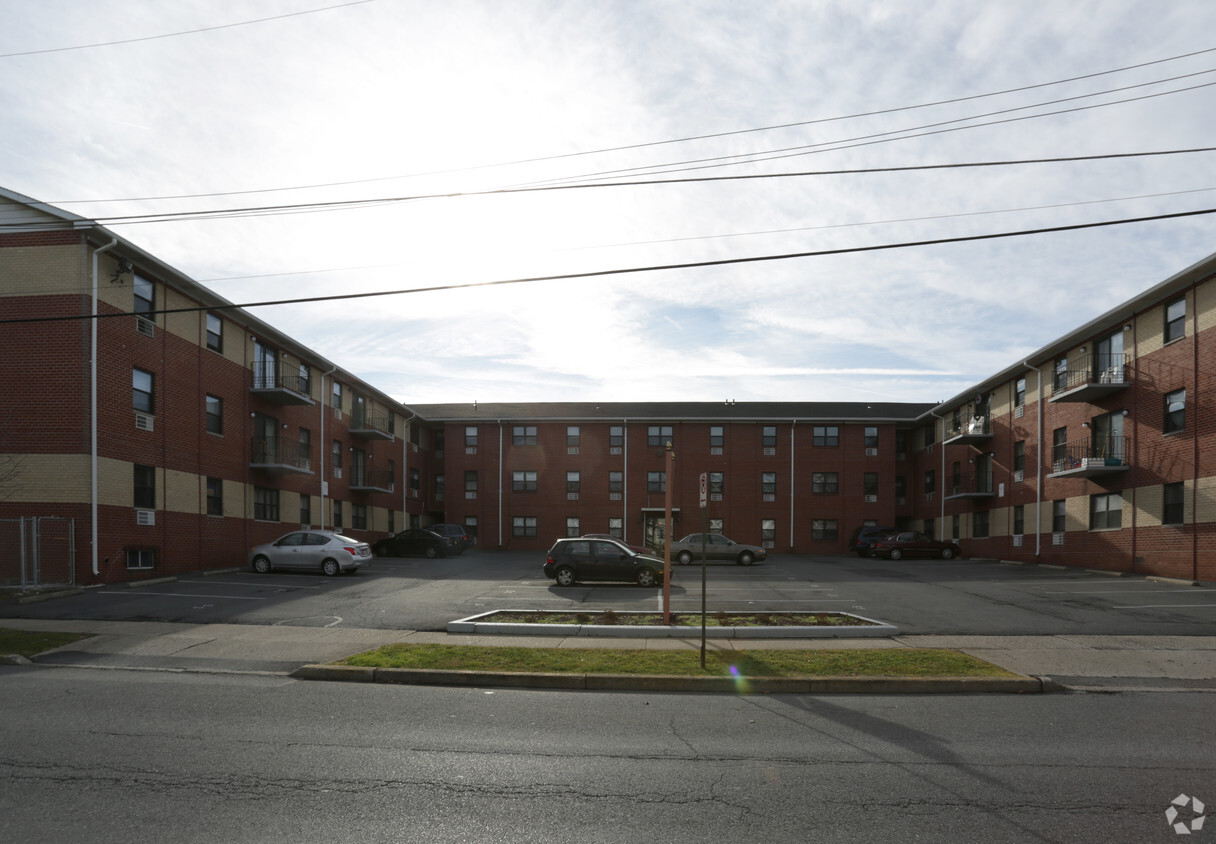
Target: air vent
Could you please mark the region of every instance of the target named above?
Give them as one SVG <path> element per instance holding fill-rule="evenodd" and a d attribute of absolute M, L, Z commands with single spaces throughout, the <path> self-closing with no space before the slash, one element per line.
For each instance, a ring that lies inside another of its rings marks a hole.
<path fill-rule="evenodd" d="M 136 510 L 136 520 L 138 525 L 145 526 L 155 526 L 155 511 L 151 510 Z"/>
<path fill-rule="evenodd" d="M 1024 406 L 1019 405 L 1015 408 L 1014 413 L 1014 418 L 1023 418 L 1024 414 Z"/>
<path fill-rule="evenodd" d="M 333 477 L 336 479 L 341 479 L 343 475 L 343 470 L 339 467 L 335 467 L 333 470 Z"/>
<path fill-rule="evenodd" d="M 137 332 L 146 336 L 151 337 L 155 337 L 155 325 L 152 321 L 142 317 L 137 317 L 136 326 Z"/>
<path fill-rule="evenodd" d="M 154 427 L 152 416 L 146 414 L 136 413 L 135 416 L 135 426 L 138 430 L 153 431 Z"/>
<path fill-rule="evenodd" d="M 1059 546 L 1064 544 L 1064 538 L 1065 534 L 1062 532 L 1053 533 L 1053 545 Z"/>
<path fill-rule="evenodd" d="M 1023 543 L 1023 535 L 1015 535 L 1012 537 L 1013 541 L 1013 547 L 1018 548 L 1022 547 Z"/>
<path fill-rule="evenodd" d="M 1015 470 L 1013 477 L 1014 482 L 1022 482 L 1024 479 L 1024 470 Z"/>

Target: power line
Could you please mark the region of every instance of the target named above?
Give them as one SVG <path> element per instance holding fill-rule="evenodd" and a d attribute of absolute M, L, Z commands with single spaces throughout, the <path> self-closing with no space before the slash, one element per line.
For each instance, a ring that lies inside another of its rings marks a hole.
<path fill-rule="evenodd" d="M 227 304 L 163 309 L 137 313 L 121 312 L 66 316 L 0 319 L 0 324 L 26 324 L 137 316 L 164 315 L 358 299 L 560 280 L 570 280 L 675 270 L 702 268 L 872 252 L 937 245 L 951 244 L 1072 231 L 1215 214 L 1216 208 L 1201 210 L 1035 229 L 857 247 L 648 266 L 488 281 L 438 285 L 429 287 L 293 298 L 237 304 Z"/>
<path fill-rule="evenodd" d="M 335 5 L 252 20 L 217 25 L 176 32 L 82 45 L 0 54 L 0 59 L 89 49 L 142 42 L 238 27 L 278 20 L 357 5 L 372 2 L 376 0 L 350 0 L 352 1 Z"/>
<path fill-rule="evenodd" d="M 1051 81 L 978 94 L 918 104 L 802 121 L 611 147 L 465 167 L 365 179 L 239 191 L 85 200 L 59 200 L 52 203 L 58 205 L 175 199 L 208 198 L 336 187 L 499 168 L 670 145 L 843 121 L 923 109 L 1022 92 L 1101 77 L 1194 57 L 1216 51 L 1215 47 L 1132 65 Z"/>

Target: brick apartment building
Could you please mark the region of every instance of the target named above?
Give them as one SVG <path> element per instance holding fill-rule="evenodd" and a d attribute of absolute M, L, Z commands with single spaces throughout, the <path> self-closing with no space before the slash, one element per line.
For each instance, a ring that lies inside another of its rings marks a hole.
<path fill-rule="evenodd" d="M 372 540 L 408 526 L 444 521 L 466 523 L 482 548 L 544 549 L 558 536 L 602 531 L 636 544 L 660 542 L 667 487 L 672 491 L 676 536 L 700 530 L 699 475 L 708 473 L 710 527 L 779 552 L 840 553 L 854 527 L 867 523 L 907 526 L 960 541 L 965 554 L 1216 581 L 1216 421 L 1209 403 L 1216 346 L 1216 254 L 1188 268 L 940 405 L 905 403 L 588 403 L 404 405 L 101 226 L 0 188 L 0 389 L 6 398 L 0 458 L 0 584 L 108 582 L 244 564 L 247 548 L 304 524 Z M 666 475 L 667 443 L 674 454 L 671 477 Z"/>

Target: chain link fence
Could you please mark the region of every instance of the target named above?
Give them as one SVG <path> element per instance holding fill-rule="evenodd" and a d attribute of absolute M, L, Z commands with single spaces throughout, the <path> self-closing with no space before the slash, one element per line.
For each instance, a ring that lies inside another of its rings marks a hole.
<path fill-rule="evenodd" d="M 42 516 L 0 519 L 0 586 L 27 589 L 51 586 L 75 586 L 75 548 L 74 519 L 64 517 Z"/>

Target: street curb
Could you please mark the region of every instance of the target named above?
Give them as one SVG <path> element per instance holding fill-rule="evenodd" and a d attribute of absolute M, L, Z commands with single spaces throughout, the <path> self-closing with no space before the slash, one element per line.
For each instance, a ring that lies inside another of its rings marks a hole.
<path fill-rule="evenodd" d="M 67 589 L 53 590 L 45 592 L 19 596 L 15 599 L 16 603 L 21 604 L 36 603 L 79 594 L 85 591 L 81 586 Z"/>
<path fill-rule="evenodd" d="M 1010 677 L 853 677 L 836 676 L 807 678 L 743 677 L 695 677 L 672 675 L 636 675 L 458 671 L 426 669 L 367 668 L 333 665 L 304 665 L 290 674 L 299 680 L 330 680 L 397 684 L 575 690 L 757 694 L 1035 694 L 1065 690 L 1049 678 L 1020 676 Z"/>
<path fill-rule="evenodd" d="M 655 638 L 698 638 L 702 629 L 698 626 L 673 625 L 587 624 L 553 624 L 483 620 L 501 614 L 530 612 L 525 610 L 493 610 L 447 623 L 446 632 L 473 635 L 520 635 L 578 637 Z M 810 638 L 817 639 L 888 638 L 900 634 L 897 626 L 851 613 L 841 613 L 865 623 L 856 625 L 751 627 L 743 626 L 711 626 L 704 629 L 706 638 L 749 639 L 772 638 L 783 639 Z M 633 614 L 622 611 L 621 616 Z"/>

